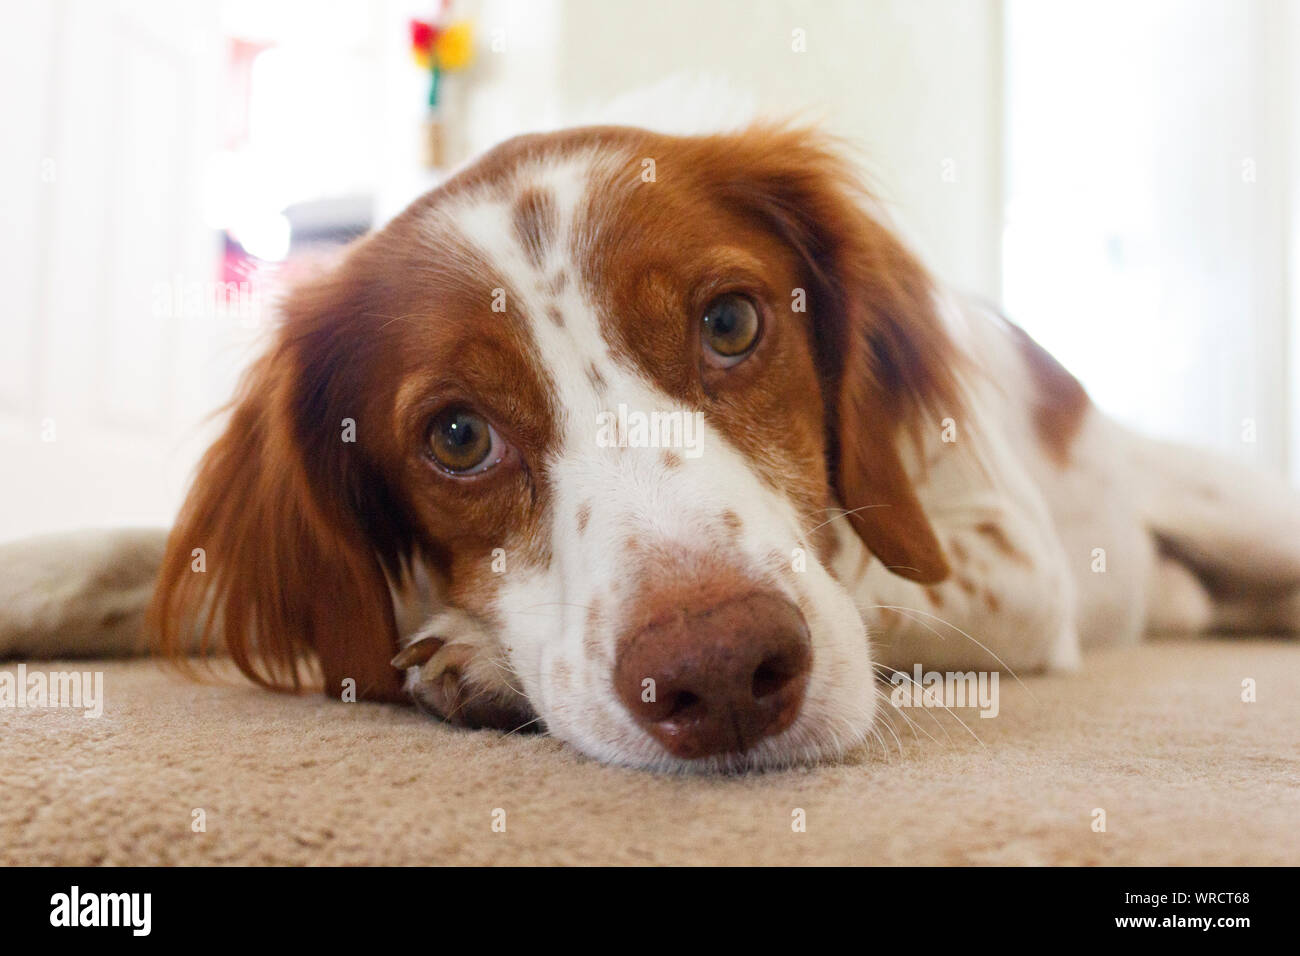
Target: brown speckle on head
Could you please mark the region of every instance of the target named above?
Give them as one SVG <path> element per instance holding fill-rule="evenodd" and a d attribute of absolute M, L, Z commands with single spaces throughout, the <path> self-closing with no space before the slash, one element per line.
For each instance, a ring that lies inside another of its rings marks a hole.
<path fill-rule="evenodd" d="M 590 503 L 584 502 L 579 508 L 576 515 L 577 527 L 579 534 L 585 532 L 591 515 L 591 508 Z"/>
<path fill-rule="evenodd" d="M 927 598 L 931 605 L 936 608 L 942 608 L 944 603 L 941 590 L 937 587 L 930 586 L 924 589 Z"/>
<path fill-rule="evenodd" d="M 540 268 L 545 259 L 547 251 L 554 241 L 558 225 L 558 216 L 554 201 L 550 194 L 536 189 L 529 189 L 522 194 L 515 203 L 512 212 L 512 223 L 516 236 L 530 263 Z"/>
<path fill-rule="evenodd" d="M 597 367 L 593 363 L 587 367 L 587 377 L 592 387 L 599 391 L 603 391 L 607 386 L 606 380 Z"/>
<path fill-rule="evenodd" d="M 546 290 L 550 295 L 558 296 L 562 294 L 567 286 L 568 280 L 567 273 L 560 271 L 547 282 Z"/>
<path fill-rule="evenodd" d="M 1001 603 L 998 597 L 993 592 L 989 591 L 984 594 L 985 605 L 991 613 L 997 613 L 1000 609 Z"/>
<path fill-rule="evenodd" d="M 563 316 L 560 309 L 556 305 L 551 305 L 547 307 L 546 313 L 551 322 L 558 327 L 563 327 L 564 323 Z"/>
<path fill-rule="evenodd" d="M 973 581 L 966 577 L 962 576 L 957 576 L 956 582 L 962 591 L 968 595 L 973 595 L 976 591 L 976 587 Z"/>
<path fill-rule="evenodd" d="M 675 470 L 681 467 L 682 463 L 682 458 L 678 453 L 671 451 L 665 451 L 662 456 L 662 461 L 663 467 L 667 470 Z"/>

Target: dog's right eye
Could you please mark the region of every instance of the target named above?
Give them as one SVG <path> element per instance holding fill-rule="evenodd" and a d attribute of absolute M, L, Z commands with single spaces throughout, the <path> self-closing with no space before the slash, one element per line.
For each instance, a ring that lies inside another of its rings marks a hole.
<path fill-rule="evenodd" d="M 745 295 L 729 293 L 712 300 L 702 316 L 702 336 L 706 361 L 721 367 L 730 367 L 745 359 L 754 348 L 761 334 L 762 325 L 758 311 L 753 301 Z"/>
<path fill-rule="evenodd" d="M 454 475 L 472 475 L 486 470 L 498 462 L 504 455 L 505 447 L 497 432 L 482 416 L 465 408 L 453 407 L 444 410 L 436 416 L 430 426 L 427 442 L 429 453 L 440 467 Z"/>

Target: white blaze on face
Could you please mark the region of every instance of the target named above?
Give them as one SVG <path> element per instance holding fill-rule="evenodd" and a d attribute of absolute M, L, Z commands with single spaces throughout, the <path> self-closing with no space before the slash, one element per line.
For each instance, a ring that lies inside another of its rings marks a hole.
<path fill-rule="evenodd" d="M 496 600 L 503 648 L 526 695 L 552 732 L 600 760 L 641 765 L 682 766 L 634 723 L 615 694 L 612 671 L 624 608 L 633 601 L 643 571 L 629 544 L 688 551 L 704 559 L 706 566 L 725 564 L 777 589 L 802 610 L 812 638 L 814 662 L 801 717 L 790 729 L 759 744 L 749 763 L 778 763 L 833 753 L 863 738 L 874 718 L 875 696 L 865 633 L 851 599 L 817 561 L 791 500 L 761 481 L 751 463 L 695 409 L 682 407 L 638 370 L 631 356 L 613 353 L 604 325 L 619 318 L 599 314 L 574 251 L 589 237 L 577 235 L 594 180 L 609 181 L 593 154 L 521 164 L 509 189 L 469 193 L 440 215 L 498 276 L 488 284 L 506 289 L 506 310 L 526 320 L 538 365 L 545 371 L 558 415 L 559 446 L 550 460 L 533 466 L 550 488 L 552 561 L 546 570 L 513 570 L 505 575 Z M 528 194 L 543 196 L 552 216 L 543 242 L 526 245 L 513 221 L 518 200 Z M 625 434 L 659 415 L 658 427 Z M 687 447 L 663 447 L 663 439 L 675 436 Z"/>

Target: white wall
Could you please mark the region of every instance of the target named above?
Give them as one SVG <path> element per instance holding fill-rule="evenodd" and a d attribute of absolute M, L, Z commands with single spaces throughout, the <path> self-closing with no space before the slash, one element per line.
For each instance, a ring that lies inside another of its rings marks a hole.
<path fill-rule="evenodd" d="M 1292 429 L 1287 399 L 1287 345 L 1293 322 L 1287 302 L 1287 196 L 1297 183 L 1297 155 L 1285 145 L 1297 127 L 1296 100 L 1289 96 L 1285 72 L 1295 45 L 1295 4 L 1278 0 L 1068 0 L 1009 0 L 1006 13 L 1007 147 L 1006 309 L 1077 374 L 1103 408 L 1145 431 L 1212 447 L 1280 473 L 1287 468 Z"/>
<path fill-rule="evenodd" d="M 568 112 L 683 70 L 719 75 L 777 115 L 816 119 L 861 147 L 867 169 L 904 231 L 942 277 L 970 291 L 995 298 L 1001 289 L 998 232 L 1001 216 L 1000 4 L 992 0 L 820 0 L 811 3 L 794 0 L 658 0 L 648 3 L 613 3 L 600 0 L 572 0 L 561 7 L 558 92 Z M 805 53 L 792 50 L 795 30 L 804 30 Z"/>
<path fill-rule="evenodd" d="M 0 475 L 0 539 L 41 531 L 105 524 L 157 523 L 167 520 L 199 445 L 201 415 L 211 407 L 211 393 L 228 391 L 232 363 L 221 364 L 223 330 L 203 314 L 171 318 L 159 306 L 158 292 L 175 280 L 215 279 L 215 237 L 201 225 L 203 164 L 217 118 L 215 84 L 220 56 L 210 11 L 202 6 L 153 2 L 63 0 L 46 4 L 5 3 L 0 9 L 0 123 L 5 135 L 0 155 Z"/>

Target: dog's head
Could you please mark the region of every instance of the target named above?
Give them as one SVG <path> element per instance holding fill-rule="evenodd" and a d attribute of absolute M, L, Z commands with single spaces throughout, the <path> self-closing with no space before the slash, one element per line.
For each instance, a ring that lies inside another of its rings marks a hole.
<path fill-rule="evenodd" d="M 894 572 L 927 583 L 947 574 L 946 560 L 908 479 L 899 448 L 926 408 L 955 407 L 952 356 L 925 272 L 875 218 L 849 171 L 822 139 L 805 131 L 761 127 L 734 134 L 677 138 L 617 127 L 521 137 L 500 146 L 353 248 L 337 270 L 291 295 L 273 347 L 249 373 L 225 434 L 208 453 L 172 537 L 154 611 L 166 647 L 196 622 L 224 642 L 244 672 L 273 687 L 298 687 L 302 665 L 318 660 L 329 694 L 354 685 L 360 697 L 398 699 L 406 692 L 455 721 L 511 728 L 538 716 L 549 731 L 602 760 L 643 766 L 704 767 L 774 764 L 834 754 L 865 736 L 873 721 L 876 693 L 864 622 L 831 563 L 859 541 Z M 434 581 L 443 610 L 402 648 L 391 595 L 418 566 Z M 193 548 L 206 550 L 206 571 L 192 570 Z"/>

